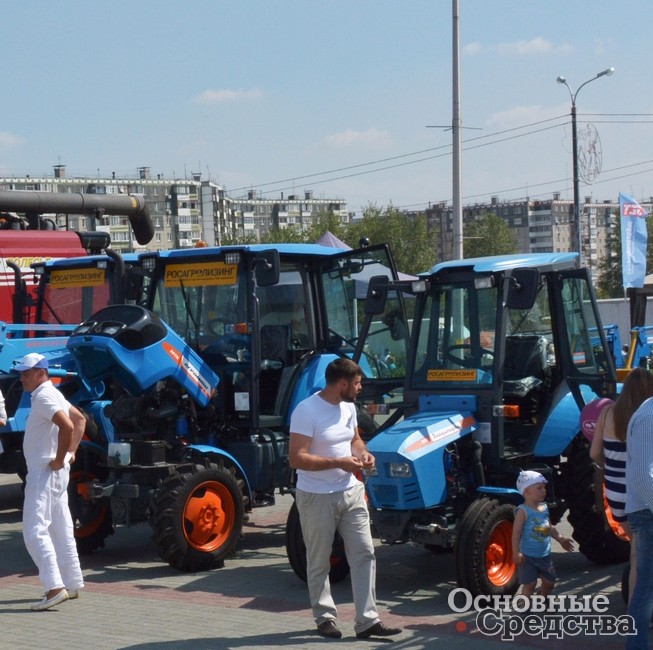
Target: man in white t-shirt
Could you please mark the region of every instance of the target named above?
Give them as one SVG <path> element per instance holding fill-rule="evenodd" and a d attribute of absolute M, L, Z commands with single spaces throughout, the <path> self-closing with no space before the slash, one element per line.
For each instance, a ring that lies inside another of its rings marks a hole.
<path fill-rule="evenodd" d="M 23 451 L 28 471 L 26 481 L 23 515 L 23 534 L 26 547 L 38 569 L 41 582 L 45 590 L 44 598 L 30 608 L 36 611 L 47 610 L 71 598 L 77 598 L 79 591 L 84 585 L 74 535 L 74 529 L 67 496 L 70 466 L 84 431 L 86 422 L 82 413 L 69 403 L 49 379 L 47 358 L 37 353 L 31 353 L 24 356 L 14 368 L 19 373 L 24 390 L 31 393 L 31 409 L 26 422 Z"/>
<path fill-rule="evenodd" d="M 290 423 L 290 464 L 297 472 L 296 500 L 307 554 L 307 579 L 311 604 L 319 634 L 327 638 L 342 638 L 337 625 L 337 610 L 331 594 L 329 578 L 331 550 L 336 529 L 342 536 L 351 573 L 352 590 L 356 613 L 355 628 L 357 638 L 398 635 L 402 629 L 387 627 L 380 621 L 376 605 L 375 582 L 376 564 L 363 483 L 356 478 L 355 473 L 373 467 L 376 461 L 357 432 L 357 419 L 354 401 L 361 389 L 362 371 L 356 363 L 346 358 L 340 358 L 330 363 L 325 372 L 326 387 L 300 403 L 293 412 Z"/>

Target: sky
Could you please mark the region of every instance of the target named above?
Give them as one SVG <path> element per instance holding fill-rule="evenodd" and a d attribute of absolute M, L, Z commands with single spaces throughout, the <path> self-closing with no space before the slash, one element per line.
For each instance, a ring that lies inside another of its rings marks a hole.
<path fill-rule="evenodd" d="M 0 57 L 3 62 L 0 89 L 0 176 L 52 176 L 54 165 L 66 165 L 66 176 L 136 176 L 138 167 L 149 167 L 153 177 L 186 178 L 197 172 L 223 186 L 235 198 L 255 189 L 260 196 L 273 198 L 312 191 L 315 198 L 342 198 L 357 215 L 369 205 L 418 211 L 452 198 L 452 0 L 20 0 L 0 0 Z M 652 0 L 460 0 L 460 109 L 463 142 L 461 187 L 463 204 L 524 199 L 574 198 L 570 90 L 555 81 L 562 74 L 576 96 L 580 155 L 591 149 L 590 167 L 581 169 L 580 195 L 597 201 L 617 200 L 620 191 L 646 201 L 653 193 L 653 74 L 650 63 Z M 614 75 L 593 79 L 598 72 L 614 66 Z"/>

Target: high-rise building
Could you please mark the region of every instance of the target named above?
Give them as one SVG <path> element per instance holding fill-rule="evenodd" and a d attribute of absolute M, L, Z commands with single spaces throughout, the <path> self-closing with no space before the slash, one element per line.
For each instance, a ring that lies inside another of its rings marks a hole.
<path fill-rule="evenodd" d="M 65 165 L 55 165 L 53 176 L 0 177 L 0 190 L 28 190 L 44 192 L 68 192 L 102 194 L 133 194 L 143 196 L 149 208 L 154 223 L 155 237 L 146 247 L 139 246 L 134 237 L 127 217 L 117 216 L 94 217 L 70 215 L 48 215 L 58 226 L 81 231 L 100 230 L 110 232 L 113 248 L 120 250 L 157 250 L 192 247 L 202 241 L 211 246 L 249 234 L 259 239 L 275 226 L 283 228 L 290 226 L 307 227 L 325 210 L 330 210 L 344 222 L 350 219 L 344 199 L 314 198 L 312 191 L 306 190 L 303 194 L 277 198 L 264 198 L 252 190 L 244 198 L 230 198 L 223 187 L 209 180 L 202 180 L 201 174 L 192 174 L 190 179 L 168 179 L 159 173 L 153 178 L 148 167 L 140 167 L 133 177 L 118 176 L 114 173 L 109 177 L 67 177 Z"/>
<path fill-rule="evenodd" d="M 574 216 L 573 200 L 563 199 L 556 192 L 551 199 L 535 200 L 500 201 L 497 197 L 492 197 L 489 203 L 476 203 L 463 206 L 463 232 L 476 220 L 491 213 L 501 218 L 517 237 L 518 252 L 525 253 L 560 252 L 578 251 L 578 238 Z M 608 245 L 617 221 L 616 217 L 620 205 L 615 201 L 594 202 L 591 197 L 586 197 L 580 206 L 581 214 L 581 236 L 583 265 L 591 269 L 594 281 L 598 276 L 598 268 L 608 249 Z M 445 203 L 432 205 L 426 212 L 431 225 L 439 229 L 440 234 L 438 259 L 445 261 L 453 258 L 453 219 L 451 206 Z M 650 212 L 651 205 L 643 202 L 642 206 Z"/>

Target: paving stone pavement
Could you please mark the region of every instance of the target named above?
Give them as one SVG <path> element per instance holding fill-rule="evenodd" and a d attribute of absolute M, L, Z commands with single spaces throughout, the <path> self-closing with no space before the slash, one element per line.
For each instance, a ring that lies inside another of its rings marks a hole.
<path fill-rule="evenodd" d="M 292 497 L 279 495 L 276 506 L 256 509 L 245 528 L 243 540 L 236 555 L 217 571 L 182 574 L 161 561 L 150 539 L 151 532 L 147 524 L 118 529 L 102 549 L 81 559 L 86 585 L 79 598 L 45 612 L 31 612 L 30 605 L 42 597 L 35 567 L 23 546 L 21 527 L 21 489 L 16 478 L 0 475 L 0 649 L 53 650 L 86 647 L 98 650 L 215 650 L 264 648 L 315 649 L 331 646 L 422 650 L 446 644 L 450 648 L 496 648 L 501 638 L 479 633 L 474 612 L 454 613 L 448 605 L 448 595 L 456 586 L 452 554 L 433 554 L 412 545 L 378 546 L 377 597 L 383 622 L 405 628 L 401 635 L 387 639 L 356 640 L 353 628 L 353 609 L 348 581 L 333 586 L 343 640 L 324 640 L 316 634 L 308 603 L 307 587 L 292 572 L 285 553 L 285 520 Z M 558 549 L 554 557 L 559 577 L 556 592 L 582 595 L 607 594 L 610 614 L 618 617 L 626 612 L 619 592 L 622 566 L 596 567 L 578 553 L 567 554 Z M 565 635 L 563 639 L 544 639 L 540 636 L 520 633 L 510 642 L 512 648 L 623 648 L 625 639 L 620 636 Z"/>

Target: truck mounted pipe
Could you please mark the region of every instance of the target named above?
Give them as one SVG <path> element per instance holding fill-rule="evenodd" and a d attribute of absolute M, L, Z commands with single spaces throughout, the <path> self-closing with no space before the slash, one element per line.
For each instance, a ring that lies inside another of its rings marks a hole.
<path fill-rule="evenodd" d="M 99 216 L 108 215 L 128 215 L 135 238 L 139 244 L 144 245 L 153 239 L 154 229 L 148 207 L 142 197 L 131 195 L 117 195 L 70 193 L 60 193 L 17 190 L 0 191 L 0 210 L 10 212 L 21 212 L 27 214 L 29 219 L 34 215 L 40 215 L 44 213 L 61 213 Z"/>

